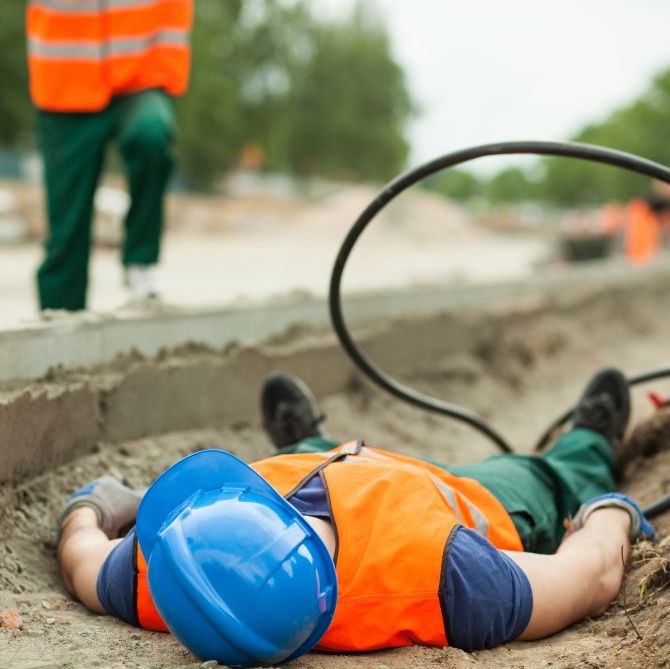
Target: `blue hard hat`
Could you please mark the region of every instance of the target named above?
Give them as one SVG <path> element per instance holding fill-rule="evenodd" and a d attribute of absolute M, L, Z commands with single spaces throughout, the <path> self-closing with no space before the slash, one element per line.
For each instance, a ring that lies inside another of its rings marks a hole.
<path fill-rule="evenodd" d="M 323 541 L 297 510 L 254 470 L 234 455 L 220 450 L 205 450 L 186 457 L 165 471 L 149 488 L 140 505 L 137 516 L 137 537 L 148 566 L 148 582 L 154 604 L 171 632 L 199 658 L 237 666 L 258 666 L 276 664 L 294 659 L 313 648 L 326 631 L 333 617 L 337 598 L 337 582 L 334 564 Z"/>

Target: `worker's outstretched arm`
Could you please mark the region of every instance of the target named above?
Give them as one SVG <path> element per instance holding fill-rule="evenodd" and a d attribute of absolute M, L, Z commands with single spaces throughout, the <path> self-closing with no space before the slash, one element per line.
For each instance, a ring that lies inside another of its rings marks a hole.
<path fill-rule="evenodd" d="M 582 528 L 568 534 L 555 554 L 547 555 L 519 552 L 505 552 L 511 559 L 520 566 L 527 576 L 533 593 L 533 606 L 530 621 L 518 639 L 531 640 L 546 637 L 585 617 L 602 613 L 619 592 L 630 549 L 629 535 L 631 524 L 631 517 L 627 511 L 619 508 L 599 508 L 589 515 Z"/>

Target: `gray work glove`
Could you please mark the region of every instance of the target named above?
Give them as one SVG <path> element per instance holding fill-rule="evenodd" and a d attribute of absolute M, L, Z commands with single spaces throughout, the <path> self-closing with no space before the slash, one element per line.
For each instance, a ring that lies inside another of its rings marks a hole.
<path fill-rule="evenodd" d="M 143 495 L 143 491 L 138 491 L 128 487 L 112 475 L 105 475 L 93 481 L 77 491 L 67 500 L 59 517 L 59 528 L 72 510 L 82 506 L 88 506 L 94 509 L 98 515 L 99 526 L 110 539 L 118 537 L 122 529 L 134 524 L 138 507 Z"/>
<path fill-rule="evenodd" d="M 593 498 L 581 505 L 572 521 L 571 526 L 573 530 L 578 530 L 584 525 L 588 517 L 597 509 L 610 507 L 621 508 L 629 513 L 631 521 L 629 536 L 631 542 L 644 538 L 645 539 L 653 540 L 655 536 L 655 529 L 647 520 L 638 504 L 631 498 L 621 493 L 611 492 Z"/>

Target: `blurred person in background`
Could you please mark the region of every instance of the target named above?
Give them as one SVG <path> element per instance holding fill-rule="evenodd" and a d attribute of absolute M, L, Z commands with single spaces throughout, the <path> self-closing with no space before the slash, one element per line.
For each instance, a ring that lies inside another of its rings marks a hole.
<path fill-rule="evenodd" d="M 658 217 L 648 199 L 640 197 L 630 201 L 626 207 L 626 226 L 624 243 L 626 255 L 629 261 L 634 264 L 645 264 L 653 260 L 657 254 L 660 240 L 660 225 Z"/>
<path fill-rule="evenodd" d="M 668 237 L 670 233 L 670 188 L 667 184 L 659 183 L 655 183 L 653 192 L 647 199 L 650 208 L 657 218 L 660 231 L 662 246 L 668 247 Z"/>
<path fill-rule="evenodd" d="M 26 24 L 31 97 L 38 111 L 38 138 L 44 164 L 49 228 L 45 256 L 37 274 L 40 309 L 78 310 L 85 309 L 94 197 L 109 141 L 116 139 L 126 171 L 132 203 L 126 215 L 122 259 L 130 301 L 137 303 L 157 298 L 154 270 L 159 257 L 164 211 L 164 194 L 174 163 L 172 148 L 176 128 L 172 97 L 186 93 L 190 70 L 190 33 L 193 17 L 193 0 L 30 0 L 27 7 Z"/>

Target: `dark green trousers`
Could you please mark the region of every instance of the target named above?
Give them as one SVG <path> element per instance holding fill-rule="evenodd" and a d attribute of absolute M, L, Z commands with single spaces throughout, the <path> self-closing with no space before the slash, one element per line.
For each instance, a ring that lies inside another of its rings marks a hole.
<path fill-rule="evenodd" d="M 102 169 L 107 145 L 115 138 L 125 167 L 131 199 L 131 205 L 126 218 L 122 261 L 124 265 L 144 265 L 157 263 L 163 224 L 163 196 L 173 165 L 172 145 L 176 128 L 172 99 L 160 90 L 149 90 L 115 99 L 103 111 L 91 113 L 72 113 L 38 112 L 38 139 L 43 158 L 47 199 L 48 235 L 45 245 L 45 258 L 38 271 L 37 278 L 40 308 L 78 310 L 85 309 L 94 196 Z"/>
<path fill-rule="evenodd" d="M 509 454 L 496 455 L 477 463 L 453 467 L 429 460 L 433 463 L 454 474 L 475 479 L 496 496 L 510 514 L 522 540 L 525 550 L 542 553 L 554 553 L 564 535 L 563 519 L 574 515 L 580 504 L 594 496 L 614 490 L 613 468 L 614 462 L 611 446 L 603 436 L 590 430 L 579 428 L 564 433 L 548 451 L 536 456 Z M 335 447 L 338 443 L 329 439 L 311 438 L 285 448 L 280 452 L 321 452 Z"/>

